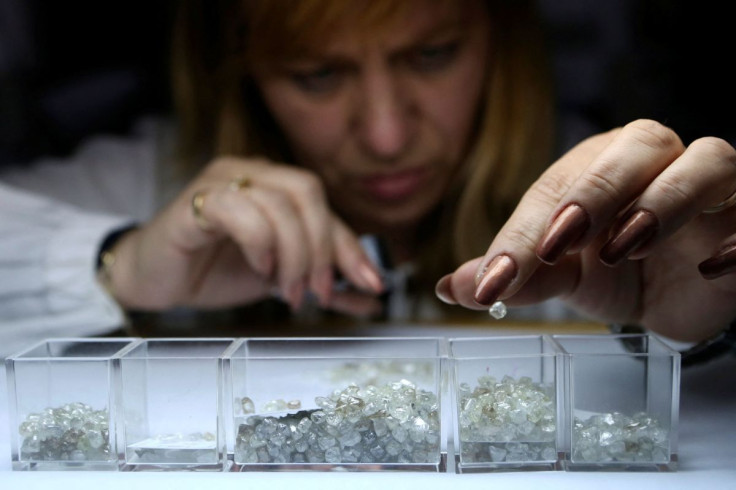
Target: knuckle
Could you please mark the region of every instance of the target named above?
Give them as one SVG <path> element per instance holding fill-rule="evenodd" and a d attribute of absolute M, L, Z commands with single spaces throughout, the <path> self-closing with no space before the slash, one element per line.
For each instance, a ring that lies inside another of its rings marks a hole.
<path fill-rule="evenodd" d="M 210 163 L 210 167 L 216 168 L 220 168 L 220 167 L 232 165 L 233 157 L 220 155 L 212 159 Z"/>
<path fill-rule="evenodd" d="M 538 240 L 534 232 L 535 231 L 528 227 L 520 227 L 505 231 L 505 240 L 508 240 L 515 248 L 517 247 L 521 250 L 528 250 L 533 252 L 537 245 Z"/>
<path fill-rule="evenodd" d="M 671 202 L 671 204 L 676 206 L 683 203 L 693 200 L 696 191 L 686 178 L 681 178 L 677 176 L 668 176 L 670 177 L 657 180 L 654 185 L 659 195 Z"/>
<path fill-rule="evenodd" d="M 236 223 L 233 234 L 236 240 L 248 249 L 264 250 L 272 247 L 274 240 L 274 234 L 268 222 L 264 217 L 252 210 L 248 212 L 235 213 L 239 218 Z"/>
<path fill-rule="evenodd" d="M 299 181 L 302 193 L 310 200 L 321 200 L 324 195 L 324 185 L 319 177 L 310 172 L 302 170 Z"/>
<path fill-rule="evenodd" d="M 682 151 L 683 145 L 678 135 L 670 128 L 656 121 L 647 119 L 639 119 L 628 124 L 623 128 L 622 133 L 648 147 L 658 150 L 677 150 Z"/>
<path fill-rule="evenodd" d="M 276 210 L 280 212 L 286 212 L 291 210 L 292 208 L 291 200 L 289 198 L 284 192 L 276 190 L 271 190 L 268 194 L 268 200 L 270 201 L 270 205 Z"/>
<path fill-rule="evenodd" d="M 582 175 L 581 178 L 582 184 L 591 191 L 600 195 L 603 195 L 605 199 L 609 200 L 614 203 L 619 202 L 623 197 L 614 180 L 615 172 L 608 172 L 605 168 L 600 172 L 589 172 Z"/>
<path fill-rule="evenodd" d="M 712 137 L 708 136 L 697 139 L 692 142 L 690 146 L 691 149 L 695 149 L 704 154 L 705 154 L 706 158 L 711 158 L 715 160 L 722 160 L 736 168 L 736 150 L 733 146 L 723 139 L 716 137 Z"/>
<path fill-rule="evenodd" d="M 573 180 L 569 175 L 565 174 L 548 172 L 534 182 L 527 191 L 526 196 L 547 204 L 556 204 L 568 190 L 572 184 Z"/>
<path fill-rule="evenodd" d="M 589 136 L 579 143 L 579 146 L 585 146 L 599 151 L 607 145 L 622 131 L 623 127 L 617 127 L 607 131 Z"/>
<path fill-rule="evenodd" d="M 221 172 L 227 174 L 231 173 L 234 167 L 236 167 L 242 164 L 242 160 L 238 159 L 238 158 L 231 155 L 221 155 L 217 156 L 211 161 L 210 166 L 215 172 Z"/>

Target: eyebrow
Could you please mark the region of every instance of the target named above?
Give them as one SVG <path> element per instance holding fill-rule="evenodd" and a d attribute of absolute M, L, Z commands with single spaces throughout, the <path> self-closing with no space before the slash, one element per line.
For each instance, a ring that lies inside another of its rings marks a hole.
<path fill-rule="evenodd" d="M 445 36 L 464 35 L 463 23 L 459 18 L 452 20 L 444 19 L 422 28 L 400 40 L 395 46 L 390 48 L 390 56 L 396 55 L 400 56 L 414 49 L 423 44 Z M 286 56 L 284 60 L 285 64 L 300 62 L 327 62 L 339 65 L 353 65 L 354 56 L 341 52 L 339 47 L 335 51 L 330 45 L 326 46 L 316 47 L 305 46 L 303 50 Z"/>

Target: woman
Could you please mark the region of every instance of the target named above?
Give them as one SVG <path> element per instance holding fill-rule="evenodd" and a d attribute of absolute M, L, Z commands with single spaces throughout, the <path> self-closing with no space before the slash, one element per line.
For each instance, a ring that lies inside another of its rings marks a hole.
<path fill-rule="evenodd" d="M 653 121 L 640 121 L 586 140 L 556 162 L 532 185 L 546 162 L 551 139 L 549 92 L 540 55 L 540 34 L 525 2 L 466 0 L 460 2 L 424 0 L 373 2 L 311 1 L 275 2 L 259 1 L 188 2 L 178 19 L 173 66 L 184 170 L 198 170 L 178 196 L 150 221 L 103 244 L 102 279 L 118 303 L 126 309 L 161 310 L 177 306 L 211 308 L 258 303 L 277 294 L 297 312 L 309 293 L 326 309 L 361 315 L 376 312 L 376 298 L 386 286 L 358 243 L 359 234 L 383 236 L 394 263 L 413 265 L 416 298 L 433 289 L 436 278 L 458 267 L 437 284 L 437 294 L 446 302 L 480 310 L 499 298 L 519 306 L 559 295 L 584 313 L 610 321 L 637 321 L 660 333 L 685 340 L 701 340 L 724 328 L 736 313 L 736 277 L 705 280 L 731 271 L 735 260 L 728 244 L 734 221 L 734 208 L 703 216 L 703 211 L 727 199 L 736 187 L 736 151 L 722 140 L 708 137 L 685 147 L 671 130 Z M 338 275 L 354 287 L 347 290 L 335 287 Z"/>
<path fill-rule="evenodd" d="M 375 301 L 332 290 L 336 271 L 362 291 L 376 294 L 383 289 L 374 266 L 364 257 L 355 236 L 368 233 L 385 237 L 393 263 L 416 261 L 425 291 L 430 291 L 439 273 L 482 252 L 488 240 L 548 158 L 550 105 L 537 43 L 538 34 L 527 7 L 496 2 L 429 2 L 304 2 L 232 2 L 219 22 L 205 22 L 207 7 L 194 2 L 180 17 L 175 40 L 175 79 L 180 109 L 185 158 L 197 168 L 196 154 L 214 159 L 158 219 L 177 226 L 150 226 L 126 236 L 115 249 L 119 260 L 129 261 L 130 251 L 142 245 L 147 252 L 112 274 L 117 298 L 125 305 L 137 308 L 160 308 L 182 303 L 205 306 L 249 302 L 269 297 L 274 284 L 293 309 L 298 310 L 306 291 L 312 291 L 323 307 L 354 313 L 365 312 Z M 223 292 L 221 271 L 231 280 L 236 270 L 235 287 Z M 169 274 L 168 289 L 151 278 Z M 146 243 L 166 244 L 151 255 Z"/>

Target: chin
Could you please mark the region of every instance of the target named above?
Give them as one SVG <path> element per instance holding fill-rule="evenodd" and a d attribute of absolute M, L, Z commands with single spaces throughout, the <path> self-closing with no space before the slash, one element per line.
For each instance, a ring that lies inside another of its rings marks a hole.
<path fill-rule="evenodd" d="M 368 215 L 360 215 L 357 219 L 357 223 L 363 223 L 366 232 L 371 233 L 400 233 L 412 230 L 426 215 L 428 211 L 413 209 L 394 209 L 384 212 Z M 376 205 L 371 209 L 376 209 Z"/>

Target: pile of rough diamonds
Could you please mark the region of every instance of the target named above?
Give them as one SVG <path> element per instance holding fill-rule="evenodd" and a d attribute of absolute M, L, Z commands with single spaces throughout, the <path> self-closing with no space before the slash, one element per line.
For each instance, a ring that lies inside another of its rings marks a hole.
<path fill-rule="evenodd" d="M 459 430 L 463 462 L 496 462 L 555 461 L 557 457 L 555 442 L 556 427 L 555 405 L 552 387 L 533 382 L 530 377 L 521 377 L 517 380 L 510 376 L 504 376 L 500 382 L 491 376 L 483 376 L 478 379 L 478 385 L 472 391 L 468 383 L 461 383 L 458 390 Z"/>
<path fill-rule="evenodd" d="M 55 408 L 47 408 L 40 413 L 32 413 L 19 425 L 19 433 L 23 438 L 20 450 L 22 459 L 36 461 L 108 461 L 110 456 L 108 410 L 93 410 L 90 406 L 80 402 L 75 402 Z"/>
<path fill-rule="evenodd" d="M 252 415 L 239 427 L 236 439 L 235 462 L 240 464 L 267 463 L 300 463 L 304 464 L 323 463 L 337 464 L 356 463 L 430 463 L 439 460 L 440 440 L 439 403 L 436 394 L 417 388 L 411 381 L 403 380 L 379 386 L 370 385 L 363 389 L 353 384 L 342 390 L 337 390 L 327 397 L 315 398 L 318 409 L 301 411 L 276 417 Z"/>

